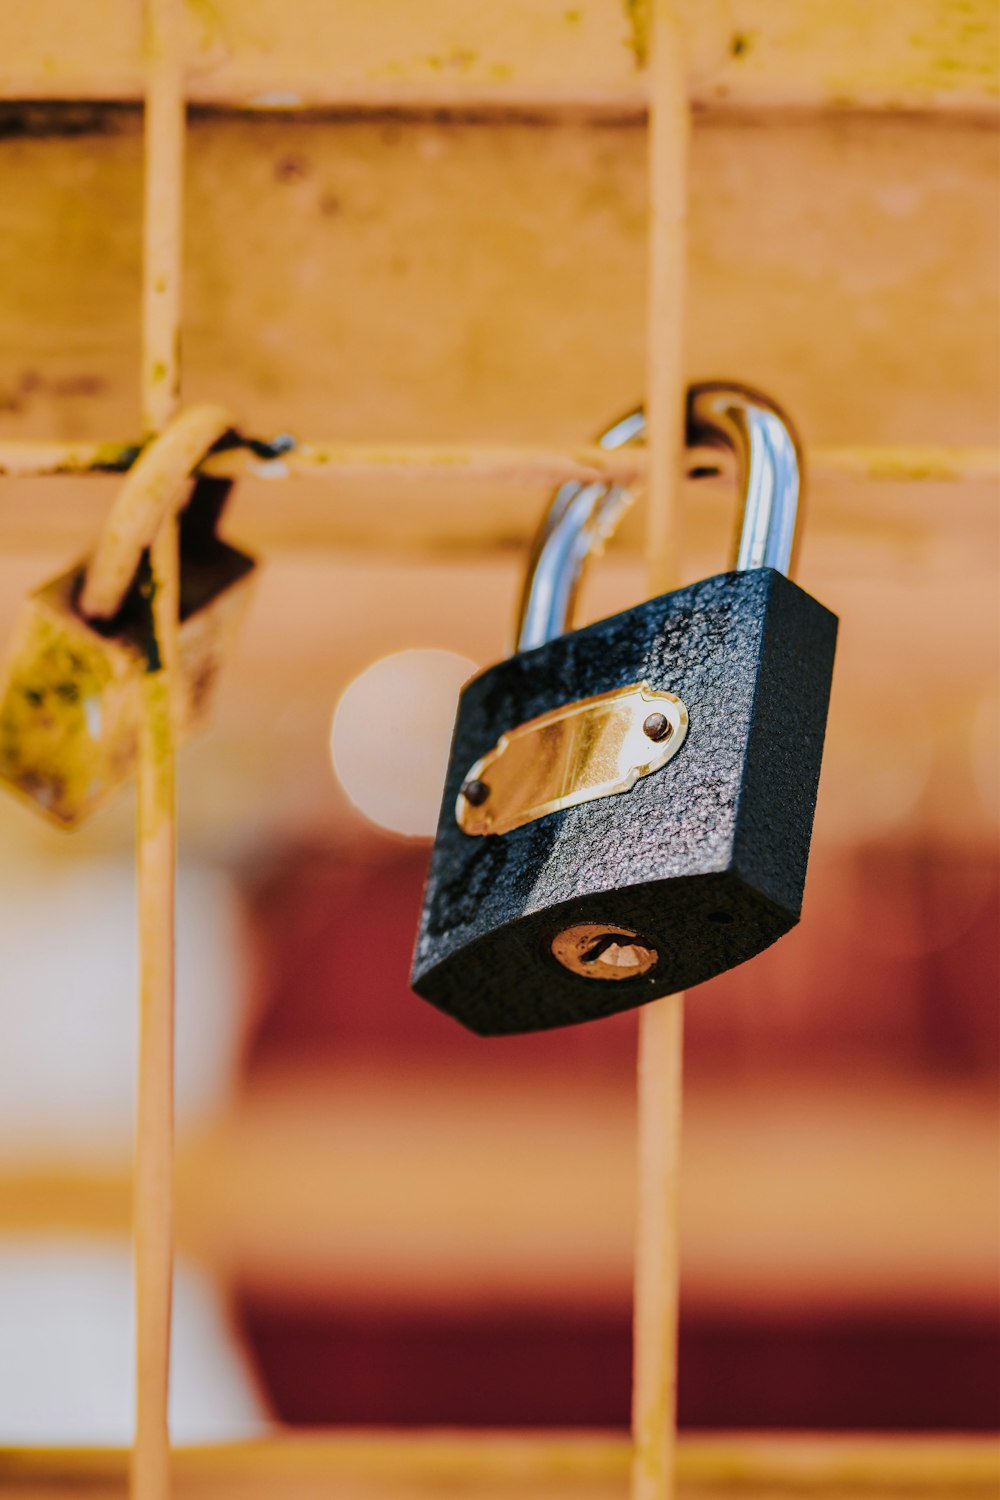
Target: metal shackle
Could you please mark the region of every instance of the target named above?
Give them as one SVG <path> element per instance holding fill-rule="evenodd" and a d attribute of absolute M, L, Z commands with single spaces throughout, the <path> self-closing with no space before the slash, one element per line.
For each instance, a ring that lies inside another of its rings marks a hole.
<path fill-rule="evenodd" d="M 87 565 L 80 601 L 80 610 L 88 620 L 108 620 L 117 614 L 136 576 L 144 550 L 150 546 L 166 519 L 181 508 L 188 498 L 188 482 L 198 464 L 232 428 L 231 418 L 222 407 L 208 403 L 183 409 L 162 432 L 145 447 L 126 476 L 104 524 L 96 550 Z"/>
<path fill-rule="evenodd" d="M 733 564 L 734 571 L 769 566 L 787 575 L 792 565 L 803 470 L 801 451 L 790 422 L 773 402 L 758 392 L 727 383 L 713 382 L 693 385 L 687 395 L 686 438 L 687 446 L 729 449 L 735 457 L 743 504 Z M 561 486 L 552 499 L 536 536 L 519 615 L 516 650 L 527 651 L 565 633 L 570 628 L 575 600 L 586 561 L 611 536 L 634 497 L 629 485 L 571 481 Z M 599 445 L 612 451 L 644 437 L 646 421 L 641 407 L 617 422 L 598 439 Z"/>

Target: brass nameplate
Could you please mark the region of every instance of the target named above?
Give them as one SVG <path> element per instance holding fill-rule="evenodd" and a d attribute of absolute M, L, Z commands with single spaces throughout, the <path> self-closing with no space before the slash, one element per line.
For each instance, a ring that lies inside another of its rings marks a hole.
<path fill-rule="evenodd" d="M 458 824 L 469 835 L 503 834 L 558 810 L 630 790 L 637 780 L 660 769 L 677 753 L 687 733 L 688 715 L 684 703 L 674 694 L 655 690 L 641 682 L 554 709 L 503 734 L 495 747 L 471 767 L 455 804 Z"/>

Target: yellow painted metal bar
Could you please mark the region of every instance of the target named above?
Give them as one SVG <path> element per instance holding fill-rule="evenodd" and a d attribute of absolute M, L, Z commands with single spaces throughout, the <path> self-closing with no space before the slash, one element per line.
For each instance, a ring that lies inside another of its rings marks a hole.
<path fill-rule="evenodd" d="M 365 1494 L 424 1495 L 446 1491 L 466 1496 L 553 1492 L 601 1497 L 624 1496 L 631 1448 L 625 1435 L 604 1433 L 424 1432 L 287 1432 L 239 1443 L 179 1449 L 171 1457 L 176 1494 L 203 1496 L 218 1490 L 247 1497 L 280 1496 L 285 1500 L 331 1492 L 329 1485 L 363 1484 Z M 677 1473 L 681 1494 L 756 1497 L 852 1496 L 852 1500 L 881 1500 L 904 1495 L 914 1500 L 993 1500 L 1000 1482 L 1000 1455 L 992 1437 L 924 1437 L 705 1434 L 678 1439 Z M 88 1494 L 122 1494 L 128 1456 L 119 1449 L 0 1449 L 0 1479 L 5 1491 L 25 1497 L 56 1494 L 64 1487 L 86 1486 Z"/>
<path fill-rule="evenodd" d="M 533 483 L 552 486 L 571 480 L 607 479 L 625 483 L 645 479 L 649 455 L 642 445 L 612 452 L 592 445 L 559 450 L 533 446 L 484 446 L 453 444 L 359 444 L 313 441 L 301 443 L 275 458 L 263 457 L 246 447 L 213 454 L 198 466 L 196 472 L 231 478 L 246 477 L 278 480 L 299 478 L 402 483 L 453 476 L 503 485 Z M 807 454 L 810 481 L 856 480 L 954 482 L 1000 480 L 1000 446 L 837 445 L 812 447 Z M 125 472 L 141 452 L 138 444 L 123 442 L 0 440 L 0 478 L 33 478 Z M 718 455 L 708 454 L 707 462 L 718 464 Z M 693 466 L 699 461 L 695 449 L 690 455 Z"/>
<path fill-rule="evenodd" d="M 140 1005 L 133 1218 L 136 1331 L 135 1431 L 130 1474 L 131 1500 L 167 1500 L 171 1490 L 168 1408 L 173 1284 L 175 928 L 175 877 L 176 851 L 174 698 L 179 656 L 179 531 L 175 512 L 162 520 L 150 546 L 153 629 L 159 660 L 144 676 L 138 771 L 137 864 L 140 971 Z M 148 74 L 145 115 L 141 398 L 144 427 L 148 435 L 160 433 L 174 416 L 180 397 L 180 316 L 185 114 L 182 91 L 182 45 L 177 0 L 146 0 L 144 13 Z"/>
<path fill-rule="evenodd" d="M 636 66 L 645 48 L 645 3 L 611 4 L 604 0 L 509 0 L 501 7 L 472 6 L 459 0 L 384 0 L 377 6 L 332 6 L 325 0 L 201 0 L 188 6 L 185 53 L 188 97 L 208 104 L 269 109 L 342 108 L 346 109 L 637 110 L 644 106 L 648 82 Z M 995 110 L 997 101 L 997 7 L 988 0 L 840 0 L 836 6 L 794 5 L 778 0 L 679 0 L 676 7 L 691 65 L 687 84 L 694 107 L 712 110 L 773 108 Z M 8 7 L 12 20 L 0 30 L 4 59 L 0 93 L 8 98 L 141 99 L 144 87 L 140 39 L 131 0 L 88 0 L 87 6 L 68 7 L 64 0 L 33 0 L 32 6 Z"/>
<path fill-rule="evenodd" d="M 148 434 L 161 431 L 174 414 L 180 401 L 180 344 L 185 120 L 180 20 L 175 0 L 145 0 L 148 64 L 144 127 L 144 181 L 141 390 L 144 428 Z"/>
<path fill-rule="evenodd" d="M 637 1080 L 637 1197 L 634 1274 L 631 1498 L 635 1500 L 669 1500 L 675 1493 L 680 1231 L 679 1212 L 684 996 L 676 993 L 640 1009 L 638 1025 Z M 650 597 L 676 587 L 681 569 L 680 487 L 685 455 L 685 406 L 684 343 L 687 271 L 688 166 L 690 122 L 682 38 L 677 23 L 676 0 L 649 0 L 649 259 L 646 337 L 647 494 L 646 554 Z"/>

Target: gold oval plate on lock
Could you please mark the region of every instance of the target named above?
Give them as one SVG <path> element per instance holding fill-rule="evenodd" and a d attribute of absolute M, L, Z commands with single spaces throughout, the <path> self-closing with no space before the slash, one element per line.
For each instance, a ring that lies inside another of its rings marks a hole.
<path fill-rule="evenodd" d="M 469 835 L 503 834 L 559 810 L 630 790 L 638 780 L 662 768 L 680 749 L 688 728 L 687 708 L 678 696 L 639 683 L 577 701 L 541 715 L 503 734 L 495 747 L 471 767 L 456 802 L 457 824 Z"/>

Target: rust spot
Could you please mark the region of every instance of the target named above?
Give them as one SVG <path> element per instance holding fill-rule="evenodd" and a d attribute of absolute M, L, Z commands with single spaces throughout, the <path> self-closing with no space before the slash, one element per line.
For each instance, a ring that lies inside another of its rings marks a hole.
<path fill-rule="evenodd" d="M 339 197 L 330 191 L 321 195 L 318 206 L 321 214 L 325 216 L 336 217 L 342 212 L 342 203 Z"/>
<path fill-rule="evenodd" d="M 218 663 L 209 659 L 202 663 L 190 686 L 190 699 L 193 712 L 197 715 L 205 709 L 210 699 L 216 678 Z"/>
<path fill-rule="evenodd" d="M 0 104 L 0 138 L 63 138 L 103 134 L 118 134 L 133 128 L 139 114 L 137 106 L 110 102 L 85 103 L 39 101 L 35 102 L 14 102 Z"/>
<path fill-rule="evenodd" d="M 629 26 L 629 44 L 634 55 L 637 66 L 643 67 L 648 63 L 649 49 L 649 0 L 624 0 L 625 15 Z"/>
<path fill-rule="evenodd" d="M 45 392 L 58 397 L 93 396 L 103 393 L 107 388 L 107 380 L 96 373 L 82 372 L 56 376 L 46 376 L 31 367 L 21 372 L 13 386 L 0 391 L 0 409 L 16 412 L 22 411 L 26 404 L 25 398 Z"/>
<path fill-rule="evenodd" d="M 59 377 L 47 382 L 49 389 L 55 394 L 61 396 L 95 396 L 105 392 L 108 382 L 102 377 L 95 374 L 81 373 Z"/>
<path fill-rule="evenodd" d="M 274 172 L 277 181 L 289 183 L 303 180 L 310 174 L 310 164 L 307 158 L 300 154 L 292 153 L 279 158 L 275 165 Z"/>

